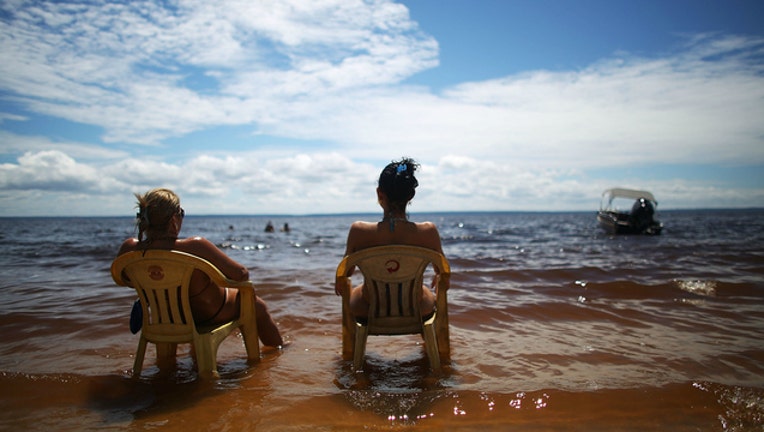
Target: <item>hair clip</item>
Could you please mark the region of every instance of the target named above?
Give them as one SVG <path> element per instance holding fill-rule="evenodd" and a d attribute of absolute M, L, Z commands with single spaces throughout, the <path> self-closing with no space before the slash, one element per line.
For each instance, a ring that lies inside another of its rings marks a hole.
<path fill-rule="evenodd" d="M 404 164 L 399 164 L 396 169 L 398 174 L 407 170 L 407 166 Z"/>

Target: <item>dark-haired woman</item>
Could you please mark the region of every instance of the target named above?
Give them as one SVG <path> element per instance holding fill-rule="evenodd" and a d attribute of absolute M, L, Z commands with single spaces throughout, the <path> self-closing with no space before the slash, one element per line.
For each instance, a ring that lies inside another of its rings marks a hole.
<path fill-rule="evenodd" d="M 136 195 L 139 211 L 137 215 L 138 237 L 125 240 L 119 249 L 118 256 L 131 251 L 157 249 L 182 251 L 205 259 L 213 264 L 227 277 L 236 281 L 245 281 L 249 279 L 249 272 L 246 267 L 233 260 L 208 240 L 202 237 L 178 238 L 185 212 L 181 207 L 179 198 L 171 189 L 152 189 L 144 195 Z M 240 307 L 240 297 L 237 289 L 217 286 L 203 272 L 195 270 L 191 277 L 190 296 L 192 313 L 197 323 L 222 323 L 238 318 Z M 282 337 L 263 300 L 255 295 L 255 304 L 259 337 L 265 346 L 279 347 L 283 345 Z"/>
<path fill-rule="evenodd" d="M 431 222 L 412 222 L 407 217 L 406 208 L 414 196 L 418 182 L 414 174 L 419 165 L 412 159 L 406 158 L 399 161 L 388 164 L 380 175 L 377 190 L 378 202 L 383 211 L 382 220 L 377 222 L 356 221 L 351 225 L 348 235 L 345 255 L 370 247 L 388 245 L 408 245 L 429 248 L 442 254 L 441 240 L 436 226 Z M 367 290 L 363 284 L 352 288 L 350 295 L 350 309 L 355 317 L 366 317 L 369 307 Z M 435 297 L 431 289 L 423 286 L 421 309 L 423 316 L 434 312 Z M 334 287 L 336 295 L 342 295 L 343 285 Z"/>

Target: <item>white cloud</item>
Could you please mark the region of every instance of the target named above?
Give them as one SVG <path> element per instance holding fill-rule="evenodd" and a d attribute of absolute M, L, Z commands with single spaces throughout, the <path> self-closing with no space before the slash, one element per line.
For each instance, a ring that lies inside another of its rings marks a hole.
<path fill-rule="evenodd" d="M 0 112 L 0 125 L 4 122 L 9 120 L 14 121 L 23 121 L 27 120 L 27 117 L 15 114 L 7 113 Z"/>
<path fill-rule="evenodd" d="M 59 151 L 42 151 L 37 153 L 27 152 L 18 158 L 18 164 L 0 164 L 0 190 L 27 190 L 68 191 L 99 192 L 107 190 L 113 190 L 115 184 L 107 177 L 105 178 L 99 175 L 98 169 L 90 165 L 79 163 L 67 155 Z"/>
<path fill-rule="evenodd" d="M 725 47 L 732 51 L 709 53 L 707 47 L 672 58 L 635 58 L 613 59 L 580 71 L 568 72 L 537 71 L 490 81 L 467 83 L 448 89 L 440 97 L 420 92 L 402 91 L 395 94 L 357 95 L 355 103 L 340 111 L 341 101 L 321 112 L 338 113 L 334 122 L 330 113 L 316 122 L 351 125 L 340 139 L 374 146 L 410 143 L 425 147 L 435 145 L 454 153 L 468 145 L 471 156 L 509 159 L 542 160 L 549 166 L 609 166 L 628 163 L 649 163 L 710 162 L 747 163 L 764 161 L 764 148 L 761 144 L 764 123 L 755 119 L 764 118 L 764 67 L 741 64 L 737 58 L 705 60 L 708 55 L 723 56 L 748 47 L 743 43 Z M 311 135 L 321 133 L 304 125 Z M 757 52 L 764 48 L 764 42 L 758 41 Z"/>
<path fill-rule="evenodd" d="M 758 39 L 701 35 L 688 39 L 686 50 L 660 58 L 639 58 L 623 54 L 579 71 L 534 71 L 489 81 L 462 83 L 436 95 L 423 88 L 400 86 L 402 80 L 437 64 L 437 42 L 419 30 L 403 6 L 385 1 L 256 2 L 232 1 L 221 4 L 188 1 L 171 10 L 150 2 L 88 6 L 32 2 L 18 12 L 6 11 L 16 19 L 2 22 L 0 84 L 33 111 L 105 128 L 104 140 L 149 144 L 217 125 L 250 125 L 261 133 L 308 140 L 319 139 L 351 146 L 389 150 L 389 146 L 412 149 L 412 153 L 457 153 L 467 145 L 471 156 L 540 159 L 553 166 L 575 163 L 596 166 L 654 160 L 659 152 L 662 162 L 726 160 L 733 163 L 764 160 L 764 146 L 759 145 L 764 132 L 764 76 L 759 56 L 764 50 L 764 42 Z M 208 86 L 192 86 L 196 79 L 207 80 Z"/>
<path fill-rule="evenodd" d="M 98 214 L 129 215 L 133 210 L 133 192 L 141 193 L 158 186 L 168 187 L 179 193 L 187 210 L 194 214 L 272 214 L 276 213 L 297 214 L 366 212 L 379 213 L 375 192 L 377 177 L 385 164 L 359 162 L 338 153 L 324 152 L 283 155 L 255 152 L 223 157 L 202 155 L 186 161 L 173 163 L 149 160 L 127 159 L 115 163 L 81 162 L 57 150 L 23 154 L 16 164 L 0 164 L 0 215 Z M 601 191 L 615 185 L 602 179 L 590 179 L 581 171 L 541 169 L 520 161 L 510 162 L 453 155 L 444 156 L 423 164 L 418 174 L 420 186 L 410 208 L 412 212 L 468 210 L 573 210 L 595 211 Z M 621 186 L 645 188 L 654 191 L 664 208 L 736 206 L 741 202 L 764 203 L 764 189 L 741 190 L 679 180 L 653 181 L 640 178 L 625 178 Z"/>
<path fill-rule="evenodd" d="M 15 100 L 38 112 L 106 128 L 105 140 L 150 143 L 214 125 L 268 122 L 269 112 L 289 102 L 288 98 L 362 86 L 394 83 L 437 63 L 437 44 L 417 29 L 404 7 L 385 1 L 248 2 L 180 2 L 176 8 L 162 8 L 157 3 L 136 1 L 123 4 L 91 4 L 41 3 L 30 1 L 3 5 L 3 12 L 12 19 L 0 21 L 0 86 L 16 94 Z M 194 72 L 211 81 L 219 92 L 197 91 L 184 83 Z M 187 66 L 199 67 L 198 72 L 190 71 Z"/>
<path fill-rule="evenodd" d="M 0 130 L 0 156 L 28 153 L 37 153 L 43 151 L 56 151 L 69 157 L 84 160 L 94 160 L 98 161 L 123 158 L 128 156 L 127 152 L 104 147 L 99 145 L 79 142 L 67 141 L 55 141 L 43 136 L 25 135 L 15 134 Z M 13 120 L 21 120 L 14 117 Z"/>

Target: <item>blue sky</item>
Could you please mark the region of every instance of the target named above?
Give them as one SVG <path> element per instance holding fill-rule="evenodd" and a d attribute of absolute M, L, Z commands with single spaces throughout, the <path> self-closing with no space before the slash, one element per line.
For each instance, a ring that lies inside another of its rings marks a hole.
<path fill-rule="evenodd" d="M 161 186 L 177 190 L 189 214 L 304 214 L 378 211 L 374 189 L 377 176 L 387 162 L 408 155 L 420 161 L 420 186 L 410 212 L 455 211 L 596 210 L 603 189 L 617 186 L 652 190 L 663 209 L 764 206 L 764 1 L 481 0 L 356 1 L 352 0 L 276 1 L 51 2 L 8 0 L 0 3 L 0 216 L 79 215 L 131 215 L 134 205 L 133 193 Z"/>

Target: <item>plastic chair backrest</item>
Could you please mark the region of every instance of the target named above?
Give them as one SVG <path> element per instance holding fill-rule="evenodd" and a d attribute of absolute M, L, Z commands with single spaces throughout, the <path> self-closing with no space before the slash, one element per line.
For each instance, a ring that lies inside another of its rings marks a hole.
<path fill-rule="evenodd" d="M 363 249 L 343 258 L 336 270 L 337 283 L 348 285 L 343 294 L 343 357 L 349 359 L 353 357 L 355 332 L 355 322 L 349 311 L 349 296 L 350 284 L 348 273 L 357 266 L 363 275 L 370 293 L 370 307 L 367 326 L 369 335 L 422 333 L 421 298 L 421 289 L 427 267 L 431 265 L 438 271 L 438 283 L 436 287 L 436 313 L 434 325 L 438 341 L 438 348 L 441 357 L 448 358 L 450 351 L 447 294 L 450 276 L 450 265 L 442 254 L 427 248 L 404 245 L 388 245 Z"/>
<path fill-rule="evenodd" d="M 211 372 L 217 374 L 215 359 L 218 345 L 236 328 L 240 328 L 249 359 L 259 362 L 259 348 L 254 299 L 254 287 L 251 281 L 238 282 L 229 279 L 211 263 L 197 256 L 175 250 L 149 250 L 128 252 L 117 257 L 112 263 L 111 274 L 117 285 L 132 286 L 139 295 L 143 311 L 143 320 L 139 345 L 133 372 L 139 375 L 147 341 L 157 344 L 158 353 L 161 344 L 162 351 L 174 356 L 174 348 L 165 348 L 178 343 L 191 343 L 195 345 L 197 361 L 201 373 Z M 196 269 L 204 272 L 215 285 L 238 289 L 241 299 L 238 319 L 225 323 L 201 327 L 195 323 L 191 310 L 189 294 L 191 276 Z"/>
<path fill-rule="evenodd" d="M 370 307 L 368 318 L 368 334 L 397 334 L 418 333 L 422 331 L 421 295 L 424 273 L 431 261 L 428 257 L 420 253 L 412 254 L 410 250 L 405 250 L 397 248 L 380 251 L 372 251 L 355 257 L 359 260 L 355 263 L 362 273 L 369 292 Z"/>
<path fill-rule="evenodd" d="M 146 251 L 136 251 L 121 255 L 116 259 L 112 268 L 112 276 L 119 285 L 129 285 L 123 278 L 123 274 L 127 276 L 129 283 L 137 292 L 144 308 L 142 333 L 150 340 L 155 339 L 185 341 L 192 340 L 196 327 L 191 311 L 189 296 L 189 289 L 191 277 L 195 268 L 203 271 L 219 284 L 224 283 L 225 277 L 219 270 L 206 260 L 193 255 L 178 251 L 150 250 Z"/>

